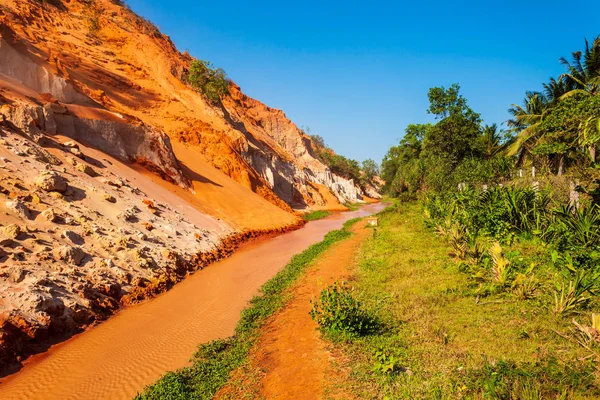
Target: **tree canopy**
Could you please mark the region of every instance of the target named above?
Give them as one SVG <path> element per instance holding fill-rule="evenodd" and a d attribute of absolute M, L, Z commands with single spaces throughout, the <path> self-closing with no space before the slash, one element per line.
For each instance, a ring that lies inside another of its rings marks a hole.
<path fill-rule="evenodd" d="M 428 96 L 430 105 L 426 111 L 437 119 L 434 124 L 412 124 L 407 126 L 404 136 L 397 146 L 392 146 L 382 160 L 381 173 L 389 193 L 393 195 L 404 193 L 413 194 L 423 189 L 440 190 L 456 189 L 457 182 L 484 182 L 510 179 L 511 170 L 532 164 L 549 174 L 563 175 L 567 170 L 578 179 L 587 180 L 588 185 L 600 187 L 600 166 L 596 162 L 596 149 L 600 140 L 600 36 L 590 42 L 586 40 L 584 50 L 572 52 L 571 60 L 559 59 L 566 70 L 561 76 L 551 78 L 537 91 L 526 90 L 524 101 L 510 105 L 509 111 L 511 118 L 506 122 L 507 130 L 501 130 L 497 124 L 484 125 L 480 115 L 471 108 L 467 100 L 461 93 L 459 84 L 455 83 L 447 88 L 442 86 L 429 89 Z"/>
<path fill-rule="evenodd" d="M 229 81 L 224 70 L 220 68 L 215 68 L 210 62 L 201 60 L 193 60 L 191 64 L 187 79 L 188 83 L 196 90 L 203 94 L 208 100 L 214 103 L 220 101 L 222 97 L 229 93 Z"/>

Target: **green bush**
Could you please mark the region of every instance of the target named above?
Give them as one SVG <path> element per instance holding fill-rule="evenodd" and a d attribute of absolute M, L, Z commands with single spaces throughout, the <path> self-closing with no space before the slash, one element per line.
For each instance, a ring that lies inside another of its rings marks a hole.
<path fill-rule="evenodd" d="M 209 101 L 216 103 L 220 101 L 222 97 L 229 93 L 229 81 L 224 70 L 219 68 L 215 68 L 210 62 L 201 60 L 194 60 L 191 64 L 187 79 L 188 83 L 196 90 L 203 94 Z"/>
<path fill-rule="evenodd" d="M 349 288 L 343 283 L 336 282 L 321 292 L 318 300 L 312 302 L 312 308 L 309 315 L 318 323 L 323 332 L 330 334 L 334 336 L 338 334 L 351 337 L 367 335 L 377 330 L 378 326 L 376 318 L 369 312 L 363 309 L 360 304 L 352 295 Z"/>
<path fill-rule="evenodd" d="M 509 240 L 513 234 L 528 234 L 541 235 L 548 226 L 549 205 L 550 199 L 547 191 L 537 192 L 530 188 L 522 188 L 511 186 L 505 187 L 491 187 L 486 191 L 477 191 L 470 188 L 457 193 L 447 194 L 430 194 L 424 197 L 424 209 L 430 225 L 436 226 L 444 222 L 448 218 L 461 225 L 478 236 L 486 236 L 501 240 Z"/>

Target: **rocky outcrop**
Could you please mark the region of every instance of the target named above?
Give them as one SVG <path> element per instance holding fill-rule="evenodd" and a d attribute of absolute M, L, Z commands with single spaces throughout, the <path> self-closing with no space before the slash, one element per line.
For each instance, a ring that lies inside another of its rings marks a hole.
<path fill-rule="evenodd" d="M 0 374 L 9 366 L 28 355 L 45 349 L 53 338 L 69 336 L 92 324 L 108 317 L 122 306 L 167 289 L 186 275 L 231 252 L 237 241 L 247 237 L 247 233 L 235 232 L 226 224 L 174 201 L 167 205 L 151 199 L 152 193 L 167 196 L 167 191 L 151 184 L 154 192 L 147 193 L 122 175 L 127 172 L 115 166 L 116 158 L 106 158 L 93 168 L 87 160 L 94 160 L 81 151 L 84 157 L 73 163 L 70 149 L 78 147 L 75 143 L 60 144 L 47 137 L 44 142 L 53 149 L 60 166 L 37 160 L 23 149 L 42 149 L 39 144 L 23 136 L 21 131 L 0 126 L 0 152 L 3 156 L 0 166 L 0 294 Z M 113 199 L 113 204 L 103 200 L 107 195 Z"/>
<path fill-rule="evenodd" d="M 92 99 L 81 93 L 67 80 L 54 74 L 51 69 L 37 64 L 19 52 L 2 37 L 0 41 L 0 74 L 4 75 L 4 80 L 12 84 L 13 88 L 33 101 L 21 101 L 1 107 L 0 114 L 6 123 L 13 124 L 20 129 L 29 137 L 37 141 L 43 139 L 43 133 L 54 134 L 59 133 L 91 144 L 105 152 L 127 162 L 137 162 L 166 179 L 184 187 L 189 187 L 189 183 L 181 171 L 168 137 L 164 133 L 133 118 L 127 118 L 119 114 L 108 111 Z M 71 109 L 58 103 L 73 104 Z M 4 29 L 3 35 L 12 36 L 8 30 Z M 45 99 L 51 99 L 42 106 L 35 103 L 43 103 Z"/>
<path fill-rule="evenodd" d="M 176 159 L 172 158 L 168 137 L 191 144 L 218 169 L 283 209 L 325 206 L 326 201 L 310 182 L 321 184 L 329 189 L 340 202 L 361 202 L 363 194 L 360 187 L 341 177 L 334 177 L 315 156 L 310 139 L 282 112 L 247 96 L 233 83 L 230 87 L 230 96 L 225 97 L 220 107 L 208 102 L 182 82 L 191 62 L 189 55 L 179 53 L 169 38 L 128 10 L 107 0 L 84 4 L 78 1 L 66 3 L 61 11 L 48 4 L 43 12 L 53 20 L 23 27 L 18 20 L 39 21 L 40 4 L 33 0 L 7 0 L 7 22 L 0 51 L 0 59 L 7 64 L 0 72 L 8 75 L 36 93 L 48 93 L 53 97 L 36 113 L 46 132 L 56 131 L 87 142 L 123 160 L 135 161 L 181 185 L 186 185 L 185 177 L 178 173 Z M 75 29 L 81 23 L 75 16 L 90 11 L 88 7 L 96 7 L 111 18 L 103 18 L 99 23 L 103 29 L 91 36 L 83 28 Z M 46 59 L 36 58 L 31 54 L 46 55 Z M 16 48 L 17 41 L 27 52 Z M 62 38 L 68 34 L 68 45 Z M 56 48 L 64 48 L 59 56 Z"/>
<path fill-rule="evenodd" d="M 286 202 L 296 208 L 304 208 L 313 205 L 326 205 L 318 201 L 320 197 L 311 186 L 310 182 L 317 183 L 329 188 L 341 203 L 362 201 L 363 195 L 361 188 L 352 181 L 334 174 L 315 156 L 310 138 L 306 135 L 280 110 L 271 108 L 258 101 L 243 94 L 238 86 L 230 85 L 231 98 L 227 98 L 224 102 L 229 118 L 239 131 L 243 133 L 250 144 L 243 153 L 251 164 L 269 184 L 275 193 Z"/>

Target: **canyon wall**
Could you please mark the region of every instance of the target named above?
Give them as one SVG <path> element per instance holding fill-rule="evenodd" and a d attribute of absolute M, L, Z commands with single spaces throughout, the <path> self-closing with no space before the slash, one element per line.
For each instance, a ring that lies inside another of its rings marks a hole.
<path fill-rule="evenodd" d="M 63 339 L 110 316 L 121 307 L 160 293 L 195 271 L 231 253 L 239 242 L 268 233 L 280 233 L 304 225 L 296 210 L 315 208 L 344 209 L 343 203 L 364 201 L 363 189 L 351 181 L 334 174 L 316 158 L 311 140 L 285 114 L 243 94 L 240 88 L 231 82 L 229 95 L 215 105 L 184 83 L 192 58 L 178 51 L 169 38 L 116 0 L 3 0 L 0 4 L 0 294 L 0 375 L 32 353 L 43 351 L 53 341 Z M 376 191 L 369 189 L 368 197 L 379 197 Z"/>
<path fill-rule="evenodd" d="M 41 3 L 35 0 L 7 0 L 1 9 L 2 41 L 0 48 L 0 73 L 39 93 L 48 93 L 79 117 L 75 122 L 61 116 L 58 127 L 60 132 L 91 143 L 112 154 L 123 148 L 120 157 L 149 162 L 152 168 L 181 185 L 186 185 L 186 179 L 178 173 L 175 163 L 168 150 L 152 154 L 144 150 L 148 142 L 159 142 L 161 147 L 168 149 L 169 143 L 162 134 L 193 147 L 214 166 L 238 182 L 283 209 L 326 206 L 326 200 L 310 183 L 317 183 L 329 188 L 340 203 L 362 201 L 363 191 L 355 183 L 334 175 L 315 156 L 310 139 L 281 112 L 247 96 L 234 83 L 221 105 L 211 104 L 183 82 L 192 57 L 178 51 L 168 37 L 160 33 L 152 24 L 123 7 L 108 0 L 90 3 L 72 0 Z M 127 129 L 121 122 L 135 126 Z M 135 147 L 136 141 L 147 143 Z M 165 166 L 158 163 L 161 159 L 165 160 Z"/>

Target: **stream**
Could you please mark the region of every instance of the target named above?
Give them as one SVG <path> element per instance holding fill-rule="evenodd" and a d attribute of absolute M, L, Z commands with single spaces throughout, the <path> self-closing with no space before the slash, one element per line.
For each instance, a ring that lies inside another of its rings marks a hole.
<path fill-rule="evenodd" d="M 326 233 L 339 228 L 349 219 L 371 215 L 383 209 L 386 205 L 377 203 L 363 206 L 359 210 L 335 214 L 327 218 L 307 223 L 303 228 L 270 239 L 260 240 L 245 245 L 231 256 L 189 276 L 170 290 L 147 302 L 127 308 L 103 323 L 50 348 L 47 352 L 30 357 L 20 371 L 0 381 L 0 400 L 68 399 L 131 399 L 147 385 L 153 383 L 168 371 L 186 366 L 199 344 L 232 335 L 242 310 L 262 285 L 284 267 L 295 254 L 322 240 Z"/>

